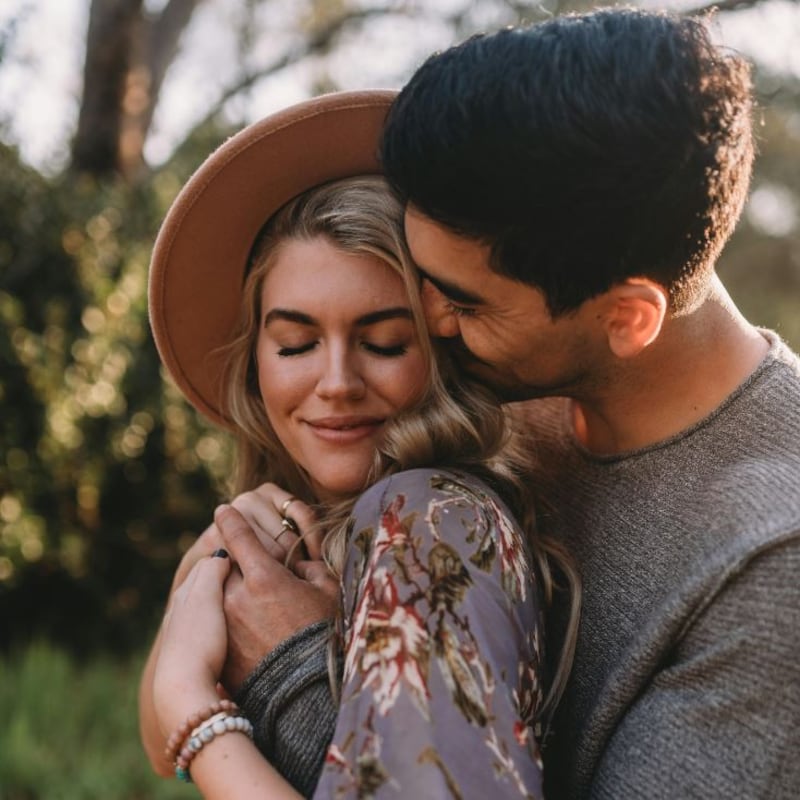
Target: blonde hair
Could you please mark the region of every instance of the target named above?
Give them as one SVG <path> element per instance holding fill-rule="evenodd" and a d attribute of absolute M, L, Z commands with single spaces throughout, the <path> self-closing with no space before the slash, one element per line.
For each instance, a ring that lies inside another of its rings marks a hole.
<path fill-rule="evenodd" d="M 544 706 L 550 711 L 560 697 L 571 663 L 576 633 L 580 594 L 577 573 L 558 545 L 535 535 L 534 501 L 526 483 L 530 458 L 512 435 L 505 411 L 488 390 L 456 373 L 446 351 L 439 352 L 428 334 L 423 313 L 418 276 L 407 249 L 403 233 L 403 208 L 381 176 L 362 176 L 333 182 L 310 190 L 290 201 L 268 221 L 255 243 L 243 292 L 243 311 L 236 338 L 226 348 L 226 411 L 235 424 L 239 458 L 230 491 L 235 495 L 266 482 L 276 483 L 297 497 L 316 507 L 325 533 L 324 555 L 333 573 L 340 577 L 347 553 L 347 521 L 354 504 L 363 489 L 391 473 L 418 467 L 461 468 L 481 478 L 511 506 L 528 537 L 541 580 L 546 603 L 550 602 L 553 590 L 551 560 L 566 578 L 571 598 L 571 622 L 561 658 Z M 261 287 L 286 240 L 307 240 L 324 236 L 346 253 L 375 255 L 403 277 L 430 382 L 422 400 L 387 424 L 384 440 L 362 489 L 331 507 L 319 508 L 308 478 L 283 447 L 267 417 L 259 389 L 254 355 L 261 313 Z"/>

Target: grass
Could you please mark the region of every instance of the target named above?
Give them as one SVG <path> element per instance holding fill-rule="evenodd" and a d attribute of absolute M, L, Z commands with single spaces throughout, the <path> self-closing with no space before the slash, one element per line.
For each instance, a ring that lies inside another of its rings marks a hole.
<path fill-rule="evenodd" d="M 152 773 L 139 741 L 137 724 L 136 695 L 142 659 L 121 663 L 109 658 L 100 658 L 81 665 L 62 652 L 46 644 L 36 644 L 22 652 L 0 659 L 0 800 L 179 800 L 200 797 L 195 787 L 159 778 Z"/>

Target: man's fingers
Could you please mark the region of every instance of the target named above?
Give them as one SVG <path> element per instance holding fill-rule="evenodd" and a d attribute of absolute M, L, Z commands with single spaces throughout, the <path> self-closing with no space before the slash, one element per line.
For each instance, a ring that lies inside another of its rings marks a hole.
<path fill-rule="evenodd" d="M 283 576 L 286 572 L 284 567 L 267 553 L 250 525 L 241 513 L 233 507 L 228 505 L 222 505 L 215 510 L 215 521 L 231 557 L 238 563 L 246 579 L 250 570 L 258 569 L 268 574 L 272 573 L 276 576 Z"/>
<path fill-rule="evenodd" d="M 334 584 L 338 592 L 339 581 L 333 576 L 324 562 L 316 560 L 299 561 L 294 565 L 294 570 L 297 575 L 307 581 L 321 588 L 326 588 Z"/>

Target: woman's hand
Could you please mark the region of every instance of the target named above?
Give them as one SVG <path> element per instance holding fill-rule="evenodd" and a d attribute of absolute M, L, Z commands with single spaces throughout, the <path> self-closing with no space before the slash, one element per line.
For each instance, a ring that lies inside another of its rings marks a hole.
<path fill-rule="evenodd" d="M 189 716 L 218 699 L 216 686 L 224 666 L 227 650 L 227 630 L 223 607 L 223 588 L 231 570 L 231 561 L 223 549 L 211 557 L 199 560 L 173 594 L 162 627 L 160 645 L 153 682 L 153 693 L 155 709 L 162 732 L 166 736 Z"/>
<path fill-rule="evenodd" d="M 292 553 L 288 564 L 291 568 L 300 560 L 307 558 L 314 560 L 321 558 L 322 534 L 316 530 L 316 520 L 313 510 L 306 504 L 274 484 L 265 483 L 253 490 L 240 494 L 230 503 L 247 521 L 267 552 L 278 561 L 285 562 L 287 555 Z M 295 544 L 302 538 L 302 545 Z"/>
<path fill-rule="evenodd" d="M 232 502 L 250 525 L 261 548 L 249 550 L 251 563 L 249 592 L 244 590 L 241 570 L 237 567 L 234 571 L 235 580 L 228 582 L 231 592 L 226 598 L 228 621 L 228 658 L 224 672 L 224 684 L 233 692 L 261 660 L 281 641 L 312 622 L 333 616 L 338 600 L 338 582 L 329 573 L 320 559 L 322 533 L 310 533 L 315 523 L 314 513 L 309 506 L 274 484 L 266 483 L 252 491 L 241 494 Z M 153 767 L 160 774 L 171 774 L 162 761 L 164 739 L 154 706 L 153 680 L 163 638 L 163 631 L 156 639 L 143 672 L 139 695 L 140 728 L 143 744 Z M 173 579 L 171 597 L 183 584 L 196 565 L 225 545 L 216 522 L 212 522 L 183 556 Z M 299 534 L 305 534 L 304 542 L 310 561 L 301 561 L 306 555 L 300 546 L 290 562 L 296 573 L 305 582 L 272 584 L 259 580 L 264 571 L 259 565 L 263 559 L 272 559 L 282 564 L 298 536 L 282 524 L 285 515 L 296 523 Z"/>
<path fill-rule="evenodd" d="M 290 564 L 293 568 L 300 561 L 306 558 L 316 560 L 321 558 L 322 533 L 314 528 L 316 520 L 313 510 L 307 505 L 273 483 L 265 483 L 255 489 L 238 495 L 230 504 L 239 511 L 251 527 L 267 553 L 282 563 L 293 548 Z M 217 524 L 213 522 L 195 541 L 182 558 L 174 577 L 172 587 L 173 591 L 180 586 L 196 563 L 224 545 Z M 283 518 L 289 518 L 296 528 L 296 532 L 284 524 Z M 301 536 L 303 546 L 293 547 Z"/>
<path fill-rule="evenodd" d="M 227 646 L 226 625 L 222 606 L 224 585 L 231 572 L 231 559 L 222 551 L 211 557 L 200 559 L 173 594 L 161 631 L 161 645 L 155 669 L 153 693 L 158 722 L 166 738 L 194 714 L 201 713 L 217 700 L 215 687 L 224 662 Z M 191 760 L 191 775 L 205 798 L 296 798 L 300 797 L 270 765 L 247 737 L 236 731 L 230 731 L 209 741 Z"/>

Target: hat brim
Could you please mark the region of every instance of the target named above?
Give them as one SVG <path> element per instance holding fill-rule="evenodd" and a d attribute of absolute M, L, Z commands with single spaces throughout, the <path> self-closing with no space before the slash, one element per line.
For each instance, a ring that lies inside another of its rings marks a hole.
<path fill-rule="evenodd" d="M 196 171 L 172 204 L 157 236 L 151 260 L 149 283 L 149 307 L 151 327 L 160 357 L 183 394 L 200 412 L 224 428 L 231 425 L 223 410 L 221 347 L 229 342 L 240 312 L 241 296 L 247 263 L 254 239 L 268 218 L 292 198 L 314 186 L 350 176 L 380 173 L 378 145 L 385 118 L 396 92 L 391 90 L 367 90 L 324 95 L 298 104 L 252 124 L 221 145 Z"/>

